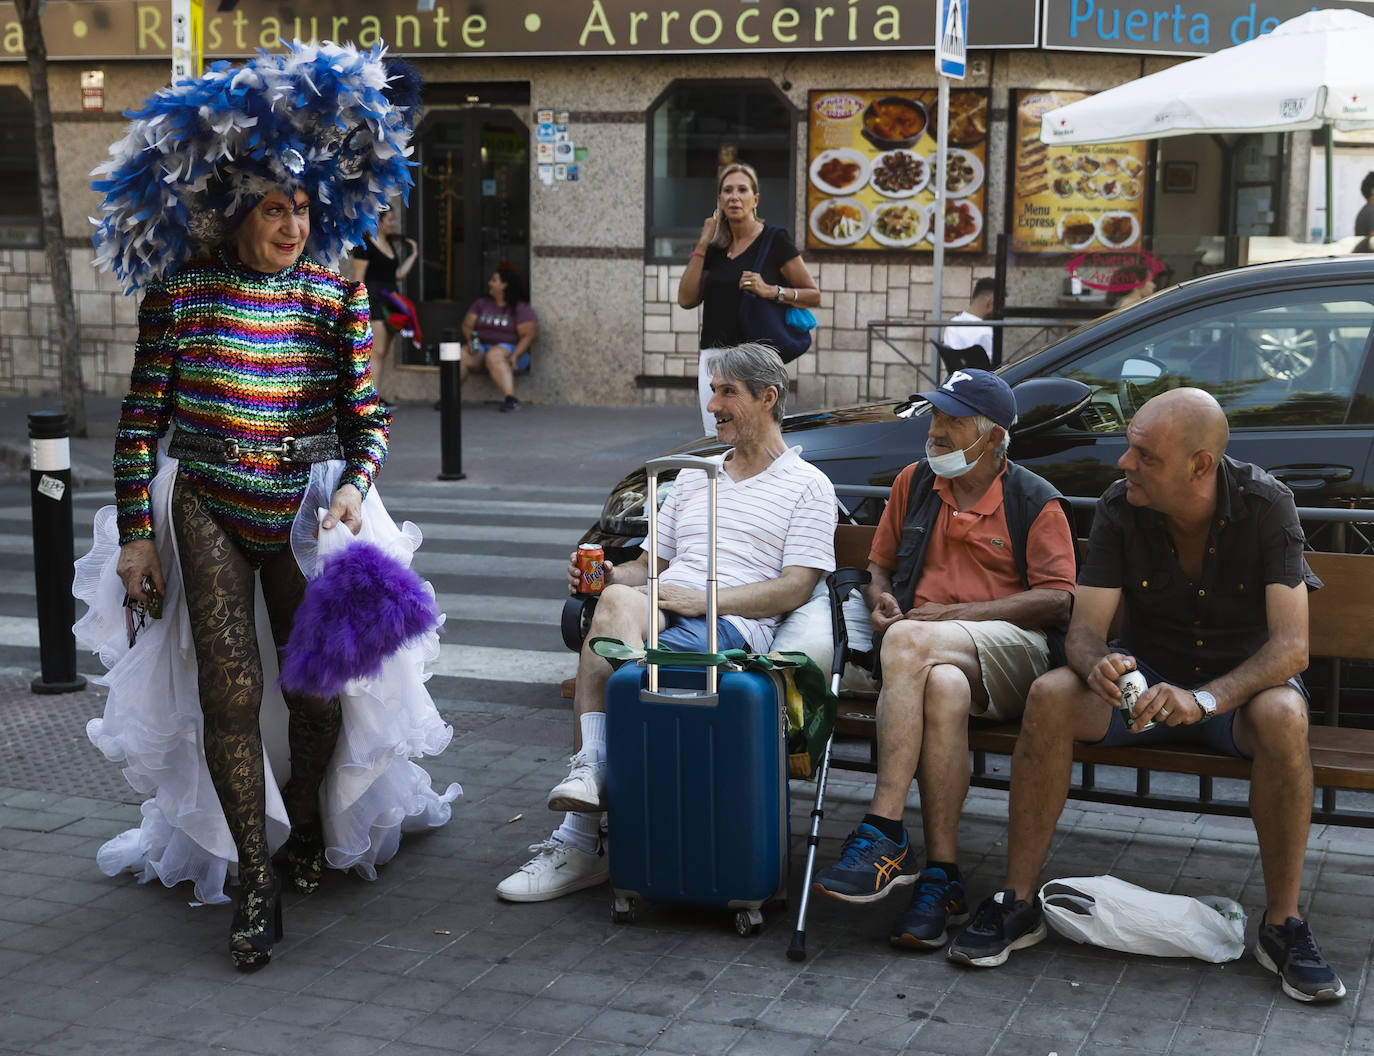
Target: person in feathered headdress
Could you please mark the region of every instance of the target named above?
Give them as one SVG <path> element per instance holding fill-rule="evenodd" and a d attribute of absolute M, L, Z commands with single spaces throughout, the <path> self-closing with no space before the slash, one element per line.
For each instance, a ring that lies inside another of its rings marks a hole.
<path fill-rule="evenodd" d="M 331 268 L 375 226 L 390 196 L 408 192 L 412 132 L 419 115 L 418 77 L 377 49 L 295 43 L 282 55 L 262 54 L 239 67 L 217 62 L 205 76 L 161 89 L 138 111 L 93 185 L 105 194 L 95 240 L 98 265 L 113 270 L 129 293 L 144 289 L 131 381 L 115 437 L 116 509 L 106 555 L 134 609 L 167 604 L 168 613 L 112 661 L 106 715 L 92 723 L 91 737 L 107 754 L 125 761 L 136 787 L 156 786 L 143 826 L 102 847 L 101 867 L 139 869 L 141 879 L 195 879 L 199 897 L 222 902 L 225 874 L 236 870 L 241 889 L 229 939 L 232 961 L 242 969 L 266 964 L 279 931 L 282 882 L 308 894 L 320 883 L 331 815 L 321 816 L 321 783 L 328 769 L 366 750 L 340 740 L 343 712 L 338 692 L 353 677 L 374 677 L 403 640 L 378 645 L 365 670 L 348 671 L 321 693 L 299 684 L 281 690 L 289 716 L 290 779 L 278 794 L 265 753 L 260 708 L 278 690 L 264 674 L 287 643 L 310 576 L 328 569 L 292 551 L 292 531 L 315 530 L 316 503 L 327 508 L 317 528 L 358 534 L 368 516 L 391 523 L 369 490 L 386 454 L 390 418 L 371 384 L 367 291 Z M 447 819 L 447 797 L 399 785 L 420 780 L 393 770 L 389 802 L 364 760 L 341 799 L 340 816 L 363 802 L 375 811 L 351 840 L 371 853 L 329 842 L 330 861 L 368 870 L 395 851 L 382 818 L 398 801 L 433 825 Z M 409 591 L 405 636 L 431 634 L 439 618 L 431 593 L 403 566 L 403 576 L 370 580 Z M 178 684 L 178 650 L 184 625 L 194 646 L 193 685 Z M 426 693 L 416 712 L 440 742 L 444 728 Z M 203 745 L 203 760 L 176 754 L 188 737 Z M 121 692 L 129 664 L 138 673 L 135 693 Z M 88 623 L 88 636 L 106 656 L 105 638 Z M 100 588 L 93 587 L 91 620 L 97 629 Z M 258 635 L 255 607 L 271 628 Z M 207 772 L 213 796 L 195 776 Z"/>

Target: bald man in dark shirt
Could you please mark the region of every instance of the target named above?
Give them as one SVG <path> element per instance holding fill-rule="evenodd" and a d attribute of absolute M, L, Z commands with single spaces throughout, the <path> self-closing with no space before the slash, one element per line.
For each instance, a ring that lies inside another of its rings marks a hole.
<path fill-rule="evenodd" d="M 1004 963 L 1011 951 L 1036 944 L 1047 934 L 1036 894 L 1039 875 L 1070 785 L 1074 741 L 1107 745 L 1194 742 L 1252 760 L 1250 807 L 1258 838 L 1268 903 L 1254 952 L 1261 965 L 1279 974 L 1285 994 L 1304 1002 L 1337 1000 L 1346 990 L 1321 953 L 1298 907 L 1313 796 L 1313 780 L 1307 736 L 1307 696 L 1299 676 L 1308 663 L 1308 590 L 1322 586 L 1303 559 L 1303 534 L 1290 490 L 1260 468 L 1225 456 L 1229 427 L 1219 403 L 1202 389 L 1184 388 L 1163 393 L 1145 404 L 1127 427 L 1128 450 L 1117 463 L 1126 475 L 1099 499 L 1066 644 L 1068 666 L 1047 672 L 1031 687 L 1013 760 L 1007 871 L 1003 890 L 988 898 L 949 949 L 951 960 L 984 968 Z M 1123 723 L 1118 679 L 1134 669 L 1149 683 L 1136 702 L 1131 730 Z M 1107 635 L 1119 605 L 1123 612 L 1120 638 L 1109 643 Z"/>

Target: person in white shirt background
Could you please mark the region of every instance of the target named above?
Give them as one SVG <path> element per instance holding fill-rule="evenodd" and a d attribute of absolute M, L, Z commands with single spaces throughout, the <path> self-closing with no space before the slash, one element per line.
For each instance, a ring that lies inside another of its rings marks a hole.
<path fill-rule="evenodd" d="M 993 353 L 992 327 L 966 326 L 946 326 L 942 332 L 941 343 L 954 350 L 964 350 L 976 345 L 981 346 L 988 356 L 988 366 L 992 367 Z M 994 311 L 996 296 L 996 281 L 990 278 L 980 278 L 975 283 L 968 308 L 955 316 L 952 322 L 977 322 L 987 319 Z"/>

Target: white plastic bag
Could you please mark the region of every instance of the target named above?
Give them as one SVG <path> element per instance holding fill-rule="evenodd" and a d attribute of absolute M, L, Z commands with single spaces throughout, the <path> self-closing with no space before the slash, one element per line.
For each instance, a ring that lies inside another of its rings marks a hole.
<path fill-rule="evenodd" d="M 1093 877 L 1067 878 L 1048 882 L 1039 890 L 1046 920 L 1054 930 L 1072 940 L 1126 952 L 1165 957 L 1188 956 L 1215 963 L 1237 959 L 1244 951 L 1246 917 L 1243 909 L 1236 901 L 1218 896 L 1191 897 L 1150 891 L 1108 875 Z"/>

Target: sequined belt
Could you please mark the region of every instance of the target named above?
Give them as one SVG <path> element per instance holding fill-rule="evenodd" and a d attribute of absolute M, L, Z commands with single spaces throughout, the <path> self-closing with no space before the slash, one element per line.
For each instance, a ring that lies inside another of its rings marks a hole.
<path fill-rule="evenodd" d="M 343 451 L 336 432 L 331 431 L 304 437 L 284 437 L 279 446 L 267 446 L 246 444 L 232 439 L 225 439 L 187 432 L 177 429 L 168 447 L 168 453 L 172 458 L 219 464 L 237 462 L 248 456 L 276 456 L 284 462 L 314 463 L 343 457 Z"/>

